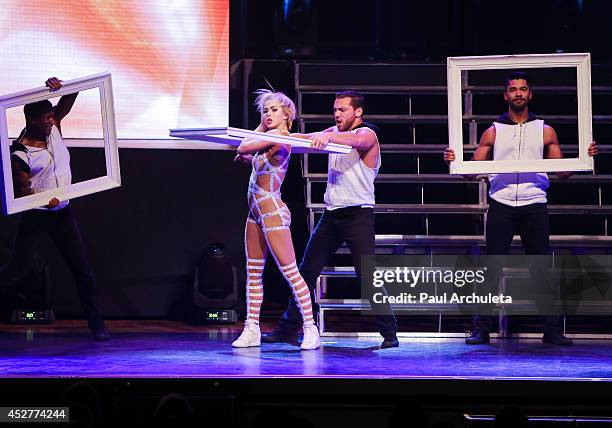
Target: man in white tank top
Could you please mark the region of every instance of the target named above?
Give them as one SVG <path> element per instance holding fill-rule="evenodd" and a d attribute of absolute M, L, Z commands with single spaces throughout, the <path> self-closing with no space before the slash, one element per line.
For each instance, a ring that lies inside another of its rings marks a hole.
<path fill-rule="evenodd" d="M 547 207 L 547 192 L 549 182 L 547 173 L 510 173 L 489 175 L 490 189 L 486 228 L 486 249 L 488 255 L 508 255 L 514 235 L 519 234 L 526 255 L 549 255 L 549 221 Z M 504 98 L 510 109 L 495 120 L 492 126 L 485 131 L 475 152 L 472 160 L 478 161 L 495 160 L 516 160 L 559 159 L 563 157 L 555 130 L 529 112 L 528 106 L 533 96 L 528 75 L 522 71 L 509 74 L 505 82 Z M 554 315 L 545 315 L 543 325 L 543 342 L 558 345 L 571 345 L 573 341 L 562 334 L 561 317 Z M 492 316 L 479 315 L 474 317 L 474 325 L 472 335 L 465 340 L 467 344 L 489 343 L 492 326 Z M 452 149 L 445 149 L 444 160 L 450 162 L 456 158 Z M 597 152 L 597 147 L 594 141 L 589 147 L 589 155 L 594 156 Z M 570 177 L 571 172 L 557 172 L 558 177 L 565 178 Z"/>
<path fill-rule="evenodd" d="M 80 302 L 95 340 L 108 340 L 109 336 L 97 300 L 97 285 L 85 249 L 78 224 L 67 201 L 60 201 L 53 197 L 46 206 L 21 213 L 18 230 L 10 262 L 0 273 L 0 282 L 5 289 L 15 286 L 27 272 L 32 254 L 38 249 L 40 239 L 45 233 L 53 240 L 74 276 Z M 77 97 L 78 93 L 63 95 L 55 107 L 47 100 L 24 105 L 26 125 L 20 136 L 11 146 L 11 160 L 13 184 L 15 198 L 41 192 L 71 184 L 70 156 L 61 134 L 61 121 L 70 112 Z M 54 77 L 47 80 L 46 84 L 52 91 L 61 88 L 61 81 Z"/>
<path fill-rule="evenodd" d="M 325 211 L 307 245 L 299 270 L 312 293 L 318 276 L 344 241 L 349 246 L 359 282 L 361 278 L 361 256 L 375 254 L 374 213 L 374 181 L 381 164 L 379 143 L 374 126 L 363 121 L 364 105 L 363 96 L 353 91 L 337 92 L 333 110 L 336 125 L 321 132 L 307 135 L 312 141 L 311 147 L 322 149 L 331 142 L 353 147 L 349 154 L 329 154 L 328 178 L 325 196 Z M 296 339 L 298 327 L 301 320 L 299 310 L 291 298 L 288 307 L 274 331 L 261 337 L 264 342 L 292 341 Z M 381 315 L 376 316 L 378 330 L 384 339 L 380 347 L 386 348 L 400 346 L 396 336 L 397 328 L 396 320 L 389 306 L 381 307 L 377 303 L 376 308 Z M 373 306 L 372 296 L 367 296 Z"/>

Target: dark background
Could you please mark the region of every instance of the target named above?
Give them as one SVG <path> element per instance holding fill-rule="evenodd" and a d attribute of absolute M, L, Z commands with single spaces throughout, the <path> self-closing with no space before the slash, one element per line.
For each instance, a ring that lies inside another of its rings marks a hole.
<path fill-rule="evenodd" d="M 607 1 L 579 1 L 549 0 L 522 2 L 455 0 L 421 2 L 392 0 L 310 1 L 245 0 L 231 2 L 230 62 L 233 67 L 244 59 L 254 59 L 246 84 L 249 91 L 266 86 L 266 79 L 290 96 L 294 96 L 293 61 L 406 62 L 444 64 L 447 56 L 523 53 L 591 52 L 594 63 L 609 63 L 612 58 L 612 5 Z M 181 318 L 184 314 L 193 280 L 194 269 L 204 247 L 214 242 L 223 242 L 238 268 L 239 307 L 243 306 L 244 271 L 243 228 L 247 212 L 246 195 L 249 167 L 233 163 L 233 152 L 200 150 L 154 150 L 120 149 L 123 187 L 73 200 L 71 204 L 79 221 L 99 283 L 103 310 L 111 318 Z M 79 317 L 81 313 L 71 275 L 50 242 L 45 239 L 41 252 L 51 268 L 54 306 L 60 317 Z M 294 240 L 299 260 L 308 236 L 303 183 L 299 158 L 294 157 L 282 192 L 292 211 Z M 252 95 L 245 103 L 243 96 L 244 74 L 235 72 L 230 79 L 230 125 L 255 128 L 258 118 L 252 105 Z M 19 216 L 0 217 L 0 266 L 8 262 Z M 267 269 L 266 305 L 281 307 L 289 295 L 276 269 Z M 86 149 L 70 149 L 75 178 L 86 175 L 96 162 Z"/>
<path fill-rule="evenodd" d="M 296 57 L 323 60 L 404 60 L 445 62 L 447 56 L 525 53 L 591 52 L 594 62 L 607 61 L 612 57 L 610 48 L 612 8 L 607 0 L 544 0 L 522 1 L 448 0 L 411 1 L 397 0 L 348 0 L 331 2 L 322 0 L 252 0 L 248 1 L 231 1 L 231 59 Z"/>

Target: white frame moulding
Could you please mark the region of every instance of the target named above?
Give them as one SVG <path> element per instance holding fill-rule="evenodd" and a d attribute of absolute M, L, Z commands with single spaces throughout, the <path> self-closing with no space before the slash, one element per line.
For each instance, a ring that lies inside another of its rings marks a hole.
<path fill-rule="evenodd" d="M 450 174 L 469 174 L 570 171 L 592 171 L 594 166 L 593 158 L 588 156 L 587 149 L 592 140 L 591 72 L 590 53 L 565 53 L 563 54 L 543 54 L 447 57 L 447 66 L 449 146 L 454 150 L 457 159 L 450 164 Z M 481 161 L 463 161 L 463 150 L 462 71 L 501 69 L 567 68 L 577 69 L 578 133 L 579 153 L 578 158 L 529 160 Z"/>
<path fill-rule="evenodd" d="M 292 148 L 292 153 L 329 153 L 346 154 L 351 151 L 351 147 L 349 146 L 332 143 L 328 144 L 325 150 L 311 149 L 309 140 L 295 137 L 278 135 L 231 127 L 211 127 L 209 128 L 196 128 L 174 129 L 170 129 L 170 136 L 191 140 L 203 141 L 214 144 L 220 149 L 233 148 L 239 145 L 244 138 L 259 138 L 264 140 L 282 144 L 289 144 Z"/>
<path fill-rule="evenodd" d="M 121 183 L 112 88 L 111 73 L 107 72 L 62 82 L 62 86 L 59 90 L 51 92 L 48 87 L 40 87 L 16 93 L 0 96 L 0 144 L 2 192 L 2 206 L 4 214 L 11 214 L 46 205 L 50 199 L 55 197 L 61 200 L 67 200 L 121 186 Z M 99 90 L 105 154 L 106 176 L 99 177 L 59 188 L 18 198 L 14 198 L 10 154 L 10 145 L 6 110 L 26 104 L 95 88 Z"/>

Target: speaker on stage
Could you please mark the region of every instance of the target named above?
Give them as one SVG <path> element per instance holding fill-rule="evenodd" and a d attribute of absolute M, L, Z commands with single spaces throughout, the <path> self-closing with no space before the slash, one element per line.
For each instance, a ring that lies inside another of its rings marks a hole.
<path fill-rule="evenodd" d="M 51 298 L 52 282 L 49 268 L 46 263 L 36 251 L 32 255 L 26 275 L 17 282 L 14 287 L 5 298 L 9 308 L 9 322 L 19 324 L 49 324 L 54 322 L 55 318 L 55 313 L 51 306 Z"/>
<path fill-rule="evenodd" d="M 194 305 L 188 321 L 195 324 L 214 323 L 233 323 L 237 321 L 236 311 L 232 309 L 237 301 L 237 276 L 235 264 L 223 244 L 219 243 L 213 243 L 205 248 L 195 269 L 195 273 L 192 296 Z"/>

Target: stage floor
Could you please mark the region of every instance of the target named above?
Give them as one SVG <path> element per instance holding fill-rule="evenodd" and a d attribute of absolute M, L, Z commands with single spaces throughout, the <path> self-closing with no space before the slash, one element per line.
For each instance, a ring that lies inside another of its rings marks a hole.
<path fill-rule="evenodd" d="M 322 349 L 302 352 L 296 344 L 264 344 L 257 348 L 235 349 L 230 346 L 239 333 L 240 325 L 229 327 L 192 327 L 164 321 L 111 321 L 108 326 L 113 338 L 107 342 L 94 342 L 82 322 L 59 322 L 49 327 L 30 327 L 0 326 L 0 376 L 4 378 L 34 377 L 133 378 L 314 378 L 506 380 L 612 381 L 612 340 L 576 340 L 573 347 L 561 347 L 542 344 L 540 339 L 494 340 L 488 345 L 468 346 L 460 339 L 400 339 L 400 348 L 379 349 L 380 338 L 322 338 Z"/>

